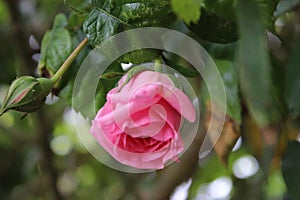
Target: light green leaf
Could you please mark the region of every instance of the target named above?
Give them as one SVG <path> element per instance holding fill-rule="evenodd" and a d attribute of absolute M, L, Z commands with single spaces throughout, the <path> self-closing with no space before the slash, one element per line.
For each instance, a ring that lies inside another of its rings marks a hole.
<path fill-rule="evenodd" d="M 200 13 L 202 5 L 203 5 L 203 0 L 171 0 L 171 3 L 173 11 L 175 12 L 178 17 L 178 18 L 182 19 L 185 23 L 189 24 L 192 22 L 196 22 L 199 20 L 200 16 L 201 13 Z"/>
<path fill-rule="evenodd" d="M 71 36 L 67 29 L 62 28 L 67 25 L 67 20 L 64 15 L 60 14 L 58 14 L 54 21 L 53 29 L 48 31 L 47 31 L 43 38 L 41 48 L 41 57 L 39 62 L 38 69 L 42 75 L 45 69 L 52 76 L 60 67 L 67 58 L 72 51 L 72 45 Z"/>
<path fill-rule="evenodd" d="M 262 18 L 257 11 L 259 9 L 255 1 L 249 1 L 239 0 L 236 7 L 240 36 L 240 42 L 237 53 L 237 62 L 238 74 L 241 90 L 248 109 L 251 115 L 258 124 L 259 126 L 264 127 L 281 119 L 282 106 L 277 89 L 273 84 L 271 64 L 268 52 L 266 33 L 266 30 Z"/>
<path fill-rule="evenodd" d="M 64 28 L 66 25 L 67 27 L 68 21 L 65 15 L 61 13 L 60 13 L 58 14 L 57 14 L 54 20 L 53 25 L 53 29 Z"/>

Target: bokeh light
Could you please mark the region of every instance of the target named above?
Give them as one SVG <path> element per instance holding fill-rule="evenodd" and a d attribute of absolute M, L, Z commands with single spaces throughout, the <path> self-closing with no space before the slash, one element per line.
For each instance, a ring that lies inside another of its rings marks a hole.
<path fill-rule="evenodd" d="M 62 135 L 55 137 L 51 140 L 50 145 L 51 149 L 55 154 L 59 155 L 64 156 L 70 153 L 72 149 L 73 146 L 71 141 L 69 137 L 66 135 Z"/>
<path fill-rule="evenodd" d="M 233 172 L 236 177 L 241 179 L 245 179 L 255 174 L 259 169 L 259 165 L 257 161 L 254 157 L 250 155 L 247 155 L 240 158 L 239 158 L 234 162 L 233 167 Z"/>

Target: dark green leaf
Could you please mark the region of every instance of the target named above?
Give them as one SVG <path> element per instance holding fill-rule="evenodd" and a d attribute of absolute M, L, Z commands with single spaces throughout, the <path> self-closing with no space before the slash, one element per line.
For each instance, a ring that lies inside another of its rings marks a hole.
<path fill-rule="evenodd" d="M 299 91 L 300 85 L 300 66 L 299 68 L 300 59 L 299 55 L 300 49 L 300 43 L 298 40 L 298 43 L 293 50 L 290 59 L 286 68 L 285 87 L 285 97 L 290 114 L 295 118 L 299 116 L 300 114 L 300 89 Z"/>
<path fill-rule="evenodd" d="M 175 19 L 174 15 L 171 11 L 169 1 L 165 0 L 153 0 L 149 1 L 141 0 L 137 0 L 133 2 L 129 0 L 125 0 L 119 1 L 115 0 L 107 1 L 98 1 L 92 1 L 94 8 L 86 19 L 83 25 L 83 29 L 91 45 L 95 46 L 100 44 L 107 39 L 116 34 L 122 31 L 138 27 L 154 26 L 165 27 L 173 23 Z M 122 56 L 119 61 L 124 62 L 129 62 L 137 64 L 144 62 L 153 60 L 161 51 L 148 49 L 146 50 L 137 50 L 129 53 Z M 131 43 L 132 47 L 136 46 L 138 41 L 128 35 L 128 39 Z"/>
<path fill-rule="evenodd" d="M 95 7 L 91 12 L 85 21 L 83 25 L 83 29 L 89 40 L 92 45 L 95 46 L 99 44 L 108 38 L 120 32 L 121 31 L 136 27 L 153 26 L 166 26 L 173 22 L 174 17 L 172 13 L 170 8 L 169 1 L 164 0 L 162 1 L 155 0 L 149 1 L 122 1 L 110 0 L 109 3 L 101 1 L 94 1 L 92 2 Z"/>
<path fill-rule="evenodd" d="M 284 156 L 283 155 L 282 164 L 282 172 L 288 191 L 289 194 L 292 200 L 296 200 L 300 199 L 299 187 L 300 183 L 300 158 L 299 154 L 300 150 L 300 143 L 295 141 L 288 143 L 288 146 Z"/>
<path fill-rule="evenodd" d="M 173 11 L 175 12 L 178 17 L 178 18 L 182 19 L 185 23 L 189 24 L 191 22 L 197 22 L 200 17 L 200 13 L 201 7 L 203 4 L 203 0 L 171 0 L 171 3 Z"/>
<path fill-rule="evenodd" d="M 219 17 L 217 14 L 206 12 L 208 11 L 203 10 L 202 15 L 200 19 L 197 23 L 193 23 L 188 27 L 202 39 L 207 41 L 219 43 L 228 43 L 236 41 L 238 38 L 238 33 L 236 25 L 233 21 L 223 18 Z"/>
<path fill-rule="evenodd" d="M 269 55 L 268 54 L 266 32 L 262 18 L 257 11 L 259 6 L 253 1 L 247 1 L 239 0 L 237 3 L 237 13 L 240 36 L 240 42 L 237 54 L 237 67 L 241 90 L 250 113 L 256 122 L 262 127 L 263 127 L 273 122 L 280 120 L 281 116 L 282 105 L 279 97 L 278 92 L 273 83 L 272 76 L 272 72 Z"/>
<path fill-rule="evenodd" d="M 83 25 L 83 30 L 86 34 L 86 35 L 89 40 L 90 44 L 95 46 L 101 43 L 113 35 L 121 31 L 121 25 L 126 25 L 127 23 L 111 15 L 107 12 L 105 10 L 98 8 L 94 8 L 91 12 L 87 18 Z"/>
<path fill-rule="evenodd" d="M 150 62 L 157 57 L 158 57 L 161 51 L 162 50 L 152 49 L 139 49 L 125 54 L 118 59 L 120 62 L 125 63 L 129 63 L 138 64 L 146 62 Z"/>
<path fill-rule="evenodd" d="M 185 66 L 182 64 L 178 64 L 174 62 L 170 59 L 164 55 L 162 55 L 162 57 L 164 61 L 166 64 L 167 65 L 172 68 L 176 70 L 182 74 L 183 75 L 187 77 L 195 77 L 200 75 L 198 71 L 196 69 Z"/>
<path fill-rule="evenodd" d="M 238 90 L 238 85 L 237 74 L 232 62 L 224 60 L 215 60 L 215 62 L 218 68 L 225 86 L 226 102 L 226 107 L 227 115 L 234 120 L 237 124 L 241 124 L 241 105 Z M 202 87 L 201 95 L 205 103 L 208 103 L 210 100 L 210 95 L 208 92 L 207 88 L 204 83 Z M 222 98 L 216 98 L 215 101 L 216 105 L 221 105 L 225 102 L 221 102 Z M 207 78 L 211 80 L 211 83 L 216 78 L 212 76 L 208 76 L 212 73 L 206 73 L 208 74 Z M 213 91 L 217 91 L 221 89 L 222 88 L 217 88 Z"/>
<path fill-rule="evenodd" d="M 275 16 L 277 17 L 291 10 L 297 6 L 300 5 L 300 0 L 280 0 L 278 4 L 275 12 Z"/>
<path fill-rule="evenodd" d="M 201 18 L 196 22 L 189 25 L 189 28 L 194 32 L 202 39 L 208 41 L 220 43 L 227 43 L 231 42 L 236 41 L 238 37 L 237 32 L 237 28 L 235 22 L 235 16 L 233 11 L 234 5 L 232 0 L 205 0 L 204 5 L 201 11 Z"/>
<path fill-rule="evenodd" d="M 224 44 L 214 43 L 206 42 L 205 44 L 203 41 L 201 45 L 208 51 L 208 52 L 211 56 L 217 59 L 224 60 L 233 60 L 235 54 L 236 48 L 238 44 L 237 42 Z"/>
<path fill-rule="evenodd" d="M 204 7 L 207 12 L 216 14 L 219 17 L 223 19 L 228 19 L 226 20 L 234 21 L 235 20 L 234 5 L 234 0 L 205 0 L 204 3 Z"/>

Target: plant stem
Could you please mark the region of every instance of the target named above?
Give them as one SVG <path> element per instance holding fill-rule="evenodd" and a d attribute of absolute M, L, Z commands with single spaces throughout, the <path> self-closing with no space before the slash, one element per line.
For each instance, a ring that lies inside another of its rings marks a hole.
<path fill-rule="evenodd" d="M 155 71 L 158 72 L 162 72 L 162 62 L 161 57 L 159 57 L 155 59 L 154 68 Z"/>
<path fill-rule="evenodd" d="M 83 48 L 84 48 L 88 41 L 87 38 L 86 38 L 81 41 L 81 42 L 74 50 L 65 61 L 59 69 L 54 75 L 51 79 L 54 82 L 52 83 L 56 83 L 59 82 L 64 74 L 67 70 L 78 55 Z"/>

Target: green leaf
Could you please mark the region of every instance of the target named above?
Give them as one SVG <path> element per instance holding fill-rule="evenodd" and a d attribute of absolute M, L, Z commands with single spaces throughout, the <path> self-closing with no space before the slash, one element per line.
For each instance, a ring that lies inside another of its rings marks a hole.
<path fill-rule="evenodd" d="M 38 69 L 42 75 L 45 70 L 52 76 L 55 72 L 56 72 L 67 58 L 72 51 L 72 45 L 70 33 L 65 29 L 63 27 L 68 24 L 67 23 L 67 19 L 60 14 L 55 18 L 54 24 L 54 28 L 51 30 L 47 31 L 43 38 L 41 48 L 41 57 L 39 62 Z"/>
<path fill-rule="evenodd" d="M 91 86 L 91 80 L 95 80 L 97 76 L 94 68 L 87 70 L 83 76 L 76 80 L 80 82 L 78 90 L 75 94 L 74 92 L 72 97 L 73 103 L 72 107 L 77 111 L 78 111 L 85 117 L 92 120 L 95 116 L 97 111 L 105 104 L 106 100 L 106 96 L 109 91 L 116 86 L 117 83 L 121 76 L 115 76 L 109 77 L 108 74 L 112 72 L 116 73 L 117 72 L 123 73 L 124 71 L 119 63 L 112 63 L 104 72 L 99 78 L 98 85 L 94 87 L 96 85 Z M 95 88 L 96 90 L 94 94 L 90 92 L 91 88 Z M 86 99 L 92 99 L 93 102 L 87 103 Z M 103 78 L 103 76 L 106 77 L 107 78 Z"/>
<path fill-rule="evenodd" d="M 216 43 L 206 42 L 202 42 L 201 44 L 210 55 L 216 59 L 223 60 L 233 60 L 238 43 L 238 42 L 229 43 L 225 44 Z"/>
<path fill-rule="evenodd" d="M 86 34 L 87 38 L 88 38 L 91 45 L 95 46 L 101 43 L 113 35 L 121 31 L 121 25 L 126 25 L 126 22 L 123 21 L 111 15 L 107 12 L 105 10 L 98 8 L 94 8 L 91 12 L 87 18 L 83 25 L 83 30 Z"/>
<path fill-rule="evenodd" d="M 85 15 L 89 13 L 91 9 L 91 5 L 90 5 L 89 1 L 83 0 L 64 0 L 65 5 L 71 9 L 72 11 L 81 16 Z"/>
<path fill-rule="evenodd" d="M 204 5 L 201 11 L 201 18 L 194 23 L 189 24 L 189 28 L 195 33 L 203 40 L 220 43 L 227 43 L 235 41 L 238 39 L 237 29 L 235 21 L 235 16 L 233 11 L 234 9 L 233 0 L 204 0 Z"/>
<path fill-rule="evenodd" d="M 219 17 L 217 14 L 207 12 L 207 11 L 203 10 L 202 13 L 200 20 L 195 23 L 189 24 L 188 28 L 198 35 L 201 39 L 212 42 L 221 43 L 228 43 L 236 41 L 238 38 L 238 33 L 236 24 L 232 21 L 224 18 Z"/>
<path fill-rule="evenodd" d="M 274 22 L 275 20 L 274 13 L 276 9 L 277 4 L 279 0 L 255 0 L 259 8 L 261 16 L 263 21 L 267 27 L 268 28 L 272 31 L 273 31 L 274 27 Z"/>
<path fill-rule="evenodd" d="M 171 0 L 171 3 L 173 11 L 175 12 L 178 17 L 178 18 L 182 19 L 185 23 L 189 24 L 191 22 L 197 22 L 200 17 L 201 6 L 203 5 L 203 0 Z"/>
<path fill-rule="evenodd" d="M 53 29 L 64 28 L 66 25 L 67 27 L 68 21 L 65 15 L 61 13 L 60 13 L 58 14 L 57 14 L 54 20 L 53 25 Z"/>
<path fill-rule="evenodd" d="M 278 3 L 275 13 L 276 18 L 277 17 L 285 13 L 286 12 L 287 12 L 298 6 L 299 6 L 300 2 L 300 0 L 280 0 Z"/>
<path fill-rule="evenodd" d="M 124 30 L 125 30 L 137 27 L 154 26 L 167 26 L 174 21 L 174 17 L 172 13 L 170 8 L 169 1 L 165 0 L 159 1 L 160 0 L 144 1 L 128 1 L 124 0 L 122 1 L 112 0 L 108 2 L 98 1 L 93 1 L 92 3 L 95 7 L 86 19 L 83 25 L 83 29 L 89 40 L 91 45 L 95 46 L 98 45 L 108 38 Z"/>
<path fill-rule="evenodd" d="M 240 36 L 240 42 L 237 53 L 237 62 L 238 74 L 241 90 L 245 101 L 251 115 L 258 124 L 259 126 L 263 127 L 280 120 L 281 116 L 282 106 L 277 89 L 273 84 L 271 64 L 268 52 L 266 33 L 266 30 L 261 16 L 257 13 L 258 5 L 253 1 L 248 1 L 238 0 L 236 9 L 238 20 Z"/>
<path fill-rule="evenodd" d="M 283 155 L 282 164 L 282 173 L 291 199 L 294 200 L 300 199 L 299 187 L 300 183 L 300 158 L 299 154 L 300 150 L 300 143 L 295 141 L 288 143 L 288 146 L 284 156 Z"/>
<path fill-rule="evenodd" d="M 153 26 L 166 27 L 173 23 L 175 19 L 174 15 L 171 10 L 169 0 L 154 0 L 148 1 L 144 0 L 136 1 L 125 0 L 119 1 L 115 0 L 107 1 L 98 1 L 96 0 L 91 2 L 95 8 L 94 8 L 86 19 L 83 25 L 83 29 L 92 46 L 96 46 L 117 33 L 130 29 L 138 27 L 151 27 Z M 119 60 L 121 62 L 129 62 L 137 64 L 152 60 L 159 55 L 160 51 L 151 49 L 132 51 L 122 56 Z M 131 43 L 132 47 L 138 45 L 136 39 L 129 36 L 128 34 L 128 39 Z"/>
<path fill-rule="evenodd" d="M 173 61 L 171 61 L 173 60 L 164 55 L 162 55 L 163 60 L 166 64 L 167 65 L 172 68 L 176 70 L 182 74 L 183 75 L 187 77 L 195 77 L 200 75 L 198 71 L 196 69 L 185 66 L 182 64 L 178 64 Z"/>
<path fill-rule="evenodd" d="M 226 102 L 226 107 L 227 115 L 234 120 L 237 124 L 241 124 L 242 119 L 241 118 L 241 105 L 239 95 L 238 84 L 237 73 L 235 68 L 232 62 L 231 61 L 223 60 L 214 60 L 218 68 L 225 86 Z M 203 84 L 202 87 L 201 91 L 201 95 L 206 105 L 210 100 L 210 95 L 205 84 Z M 215 101 L 216 105 L 221 105 L 225 103 L 221 101 L 223 99 L 221 98 L 216 98 Z M 212 83 L 215 78 L 214 76 L 208 76 L 212 73 L 206 73 L 208 74 L 207 78 L 211 80 Z M 219 91 L 217 90 L 222 88 L 216 88 L 214 91 Z"/>
<path fill-rule="evenodd" d="M 57 93 L 58 93 L 59 97 L 65 100 L 69 106 L 72 106 L 72 95 L 74 82 L 77 74 L 78 70 L 85 58 L 91 50 L 90 46 L 86 46 L 79 54 L 75 59 L 70 67 L 66 72 L 60 82 Z M 84 34 L 80 31 L 79 31 L 72 36 L 72 49 L 75 49 L 80 42 L 84 38 Z"/>
<path fill-rule="evenodd" d="M 239 96 L 239 92 L 237 75 L 236 71 L 232 62 L 224 60 L 215 60 L 217 66 L 220 71 L 222 78 L 224 82 L 226 97 L 226 102 L 227 106 L 226 107 L 227 115 L 231 117 L 236 123 L 241 124 L 241 105 Z"/>
<path fill-rule="evenodd" d="M 120 64 L 118 63 L 112 63 L 104 72 L 102 76 L 100 78 L 99 76 L 99 81 L 97 89 L 97 91 L 95 99 L 95 104 L 96 110 L 98 110 L 105 104 L 106 100 L 106 95 L 110 90 L 114 88 L 121 77 L 123 77 L 119 75 L 124 72 Z M 114 76 L 110 76 L 113 74 L 114 74 Z M 117 77 L 116 74 L 116 73 L 118 73 Z"/>
<path fill-rule="evenodd" d="M 300 43 L 299 39 L 297 44 L 293 50 L 289 61 L 286 67 L 285 86 L 285 99 L 287 103 L 288 108 L 291 115 L 294 119 L 300 115 L 300 89 L 299 91 L 300 85 L 300 66 L 299 68 L 300 59 L 299 55 L 300 49 Z"/>
<path fill-rule="evenodd" d="M 235 21 L 234 2 L 234 0 L 205 0 L 204 3 L 204 9 L 209 13 L 213 13 L 219 17 L 227 20 L 234 21 Z"/>

